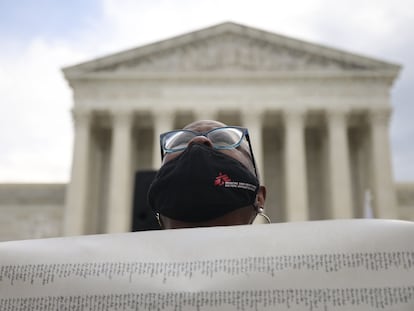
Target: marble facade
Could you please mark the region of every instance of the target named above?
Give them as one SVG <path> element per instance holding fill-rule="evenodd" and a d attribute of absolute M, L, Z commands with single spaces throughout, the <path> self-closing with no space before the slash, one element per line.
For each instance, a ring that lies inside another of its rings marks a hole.
<path fill-rule="evenodd" d="M 133 173 L 138 170 L 157 169 L 160 165 L 158 137 L 160 133 L 176 128 L 198 119 L 216 119 L 228 124 L 246 126 L 249 130 L 262 181 L 268 187 L 267 214 L 275 221 L 298 221 L 320 219 L 363 217 L 367 193 L 372 197 L 371 204 L 374 216 L 380 218 L 398 218 L 389 141 L 389 122 L 391 113 L 390 90 L 400 70 L 397 65 L 289 38 L 233 23 L 224 23 L 215 26 L 66 68 L 64 74 L 73 90 L 74 103 L 73 112 L 75 139 L 71 180 L 67 189 L 64 223 L 64 235 L 70 235 L 130 231 L 131 223 Z"/>

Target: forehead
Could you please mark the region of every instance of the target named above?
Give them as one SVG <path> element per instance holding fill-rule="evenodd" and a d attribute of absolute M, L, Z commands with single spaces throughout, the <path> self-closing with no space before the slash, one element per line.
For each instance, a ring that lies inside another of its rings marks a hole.
<path fill-rule="evenodd" d="M 202 120 L 200 121 L 196 121 L 185 126 L 184 129 L 191 130 L 197 132 L 205 132 L 216 128 L 228 126 L 225 124 L 217 121 L 209 120 Z"/>

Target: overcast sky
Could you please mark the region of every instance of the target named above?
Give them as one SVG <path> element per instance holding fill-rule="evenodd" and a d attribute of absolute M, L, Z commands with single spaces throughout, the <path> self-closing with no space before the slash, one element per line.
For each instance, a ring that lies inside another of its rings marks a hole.
<path fill-rule="evenodd" d="M 70 111 L 72 105 L 71 92 L 61 72 L 61 68 L 98 57 L 227 21 L 231 21 L 304 40 L 333 47 L 403 65 L 403 69 L 392 90 L 392 103 L 394 111 L 391 123 L 391 141 L 392 145 L 394 174 L 397 181 L 414 181 L 414 97 L 414 3 L 410 0 L 345 0 L 341 1 L 315 0 L 264 1 L 222 0 L 70 0 L 66 1 L 50 0 L 0 0 L 0 182 L 67 182 L 69 178 L 72 153 L 73 133 Z"/>

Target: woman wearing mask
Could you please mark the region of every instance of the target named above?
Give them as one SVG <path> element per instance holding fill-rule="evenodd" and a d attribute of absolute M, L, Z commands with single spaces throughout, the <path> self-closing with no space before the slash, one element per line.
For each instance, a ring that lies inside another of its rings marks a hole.
<path fill-rule="evenodd" d="M 265 186 L 260 186 L 253 153 L 247 128 L 229 126 L 216 121 L 204 120 L 194 122 L 188 125 L 183 129 L 164 133 L 160 137 L 162 165 L 149 190 L 148 197 L 149 204 L 158 217 L 161 227 L 166 229 L 231 225 L 251 224 L 257 215 L 261 214 L 268 219 L 263 213 L 266 191 Z"/>

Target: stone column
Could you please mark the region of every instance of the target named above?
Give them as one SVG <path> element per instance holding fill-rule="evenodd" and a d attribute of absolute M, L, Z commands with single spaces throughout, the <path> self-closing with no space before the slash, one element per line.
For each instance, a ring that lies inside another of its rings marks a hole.
<path fill-rule="evenodd" d="M 113 117 L 112 142 L 111 155 L 109 191 L 109 201 L 107 223 L 107 233 L 123 232 L 129 232 L 131 227 L 132 203 L 132 169 L 131 165 L 132 143 L 131 132 L 133 116 L 131 111 L 123 111 L 121 112 L 114 112 Z"/>
<path fill-rule="evenodd" d="M 394 219 L 398 217 L 396 206 L 396 200 L 395 187 L 393 178 L 389 139 L 388 132 L 388 126 L 390 115 L 390 109 L 383 110 L 379 110 L 371 111 L 369 121 L 370 121 L 371 141 L 371 152 L 372 174 L 372 185 L 374 209 L 374 216 L 380 218 L 385 218 Z"/>
<path fill-rule="evenodd" d="M 88 111 L 73 110 L 74 128 L 75 131 L 71 177 L 66 194 L 66 199 L 64 219 L 64 236 L 81 235 L 85 233 L 86 211 L 88 204 L 90 169 L 89 165 L 90 161 L 90 135 L 91 113 Z"/>
<path fill-rule="evenodd" d="M 305 148 L 305 140 L 304 133 L 305 129 L 304 122 L 304 112 L 300 111 L 287 111 L 284 113 L 285 131 L 285 174 L 286 184 L 285 182 L 286 192 L 285 198 L 287 221 L 304 221 L 308 220 L 308 206 L 307 183 Z"/>
<path fill-rule="evenodd" d="M 160 142 L 159 138 L 162 133 L 173 130 L 174 124 L 174 117 L 173 112 L 164 111 L 162 112 L 157 112 L 153 114 L 154 129 L 153 152 L 153 169 L 157 170 L 160 168 L 161 162 Z"/>
<path fill-rule="evenodd" d="M 244 111 L 242 114 L 242 122 L 245 127 L 248 128 L 255 160 L 260 182 L 263 183 L 263 161 L 264 163 L 263 154 L 263 149 L 262 126 L 262 114 L 258 111 Z"/>
<path fill-rule="evenodd" d="M 329 182 L 330 186 L 329 190 L 330 199 L 329 204 L 332 218 L 353 218 L 352 195 L 351 186 L 350 165 L 347 129 L 346 115 L 345 111 L 337 110 L 332 110 L 327 112 L 328 138 L 328 145 L 329 151 L 328 162 Z"/>

